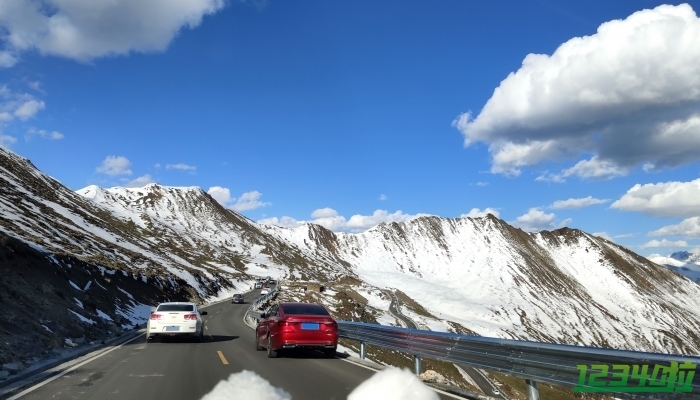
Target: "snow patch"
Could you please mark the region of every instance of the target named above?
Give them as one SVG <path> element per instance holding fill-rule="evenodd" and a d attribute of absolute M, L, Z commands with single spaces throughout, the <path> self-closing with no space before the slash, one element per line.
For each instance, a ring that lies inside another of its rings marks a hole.
<path fill-rule="evenodd" d="M 412 373 L 406 369 L 401 369 L 393 367 L 389 367 L 376 373 L 370 378 L 359 385 L 347 398 L 347 400 L 364 400 L 368 399 L 399 400 L 409 399 L 416 400 L 439 400 L 439 395 L 423 383 Z"/>
<path fill-rule="evenodd" d="M 259 400 L 292 400 L 291 395 L 282 389 L 273 386 L 266 380 L 254 372 L 244 370 L 242 372 L 231 374 L 227 380 L 222 380 L 207 394 L 200 400 L 227 400 L 236 399 Z"/>
<path fill-rule="evenodd" d="M 98 309 L 97 308 L 97 312 L 98 316 L 105 320 L 112 321 L 112 318 L 110 316 Z"/>
<path fill-rule="evenodd" d="M 93 320 L 85 317 L 71 310 L 68 310 L 72 313 L 77 317 L 78 317 L 80 321 L 90 324 L 93 324 L 97 323 Z"/>
<path fill-rule="evenodd" d="M 117 289 L 126 295 L 131 299 L 133 300 L 134 299 L 132 295 L 130 293 L 123 289 L 117 286 Z"/>

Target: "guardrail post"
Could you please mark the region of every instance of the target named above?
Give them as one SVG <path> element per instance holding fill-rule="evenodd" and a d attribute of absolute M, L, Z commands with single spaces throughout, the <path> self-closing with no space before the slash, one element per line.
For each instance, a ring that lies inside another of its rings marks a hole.
<path fill-rule="evenodd" d="M 420 356 L 418 355 L 414 355 L 414 359 L 415 373 L 417 376 L 421 374 L 422 372 L 422 360 Z"/>
<path fill-rule="evenodd" d="M 537 386 L 537 382 L 533 380 L 527 379 L 526 378 L 527 392 L 527 396 L 528 400 L 538 400 L 540 399 L 539 392 Z"/>
<path fill-rule="evenodd" d="M 365 343 L 364 342 L 360 342 L 360 357 L 361 359 L 365 359 L 366 353 Z"/>

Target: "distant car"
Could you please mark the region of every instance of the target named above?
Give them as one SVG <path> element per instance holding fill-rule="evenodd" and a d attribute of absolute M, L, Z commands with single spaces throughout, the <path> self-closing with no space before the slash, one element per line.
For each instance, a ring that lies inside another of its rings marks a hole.
<path fill-rule="evenodd" d="M 500 395 L 500 391 L 497 389 L 495 389 L 491 392 L 495 395 Z"/>
<path fill-rule="evenodd" d="M 244 296 L 241 294 L 234 294 L 232 298 L 232 304 L 234 303 L 239 304 L 243 304 L 244 302 Z"/>
<path fill-rule="evenodd" d="M 260 351 L 266 348 L 268 357 L 273 358 L 278 356 L 280 350 L 305 348 L 322 350 L 326 358 L 335 358 L 338 340 L 338 327 L 337 323 L 323 306 L 317 304 L 303 303 L 279 303 L 271 308 L 269 312 L 261 314 L 261 318 L 256 328 L 256 350 Z"/>
<path fill-rule="evenodd" d="M 269 288 L 263 288 L 260 293 L 261 295 L 265 295 L 270 293 L 271 291 L 271 289 Z"/>
<path fill-rule="evenodd" d="M 275 283 L 274 279 L 269 279 L 268 282 L 268 284 L 275 284 Z"/>
<path fill-rule="evenodd" d="M 255 284 L 254 288 L 256 289 L 260 289 L 262 287 L 262 283 L 259 282 Z"/>
<path fill-rule="evenodd" d="M 196 341 L 201 342 L 203 335 L 203 324 L 202 315 L 208 315 L 206 311 L 199 311 L 195 303 L 179 302 L 160 303 L 151 313 L 150 317 L 147 323 L 147 338 L 153 340 L 158 337 L 193 337 Z"/>

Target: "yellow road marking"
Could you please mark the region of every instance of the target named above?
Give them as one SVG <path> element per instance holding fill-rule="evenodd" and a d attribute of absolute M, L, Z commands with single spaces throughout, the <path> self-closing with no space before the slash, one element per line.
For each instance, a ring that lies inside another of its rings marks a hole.
<path fill-rule="evenodd" d="M 224 365 L 228 365 L 229 364 L 228 362 L 221 351 L 217 351 L 218 354 L 221 360 Z"/>
<path fill-rule="evenodd" d="M 208 330 L 208 326 L 205 326 L 205 330 Z"/>

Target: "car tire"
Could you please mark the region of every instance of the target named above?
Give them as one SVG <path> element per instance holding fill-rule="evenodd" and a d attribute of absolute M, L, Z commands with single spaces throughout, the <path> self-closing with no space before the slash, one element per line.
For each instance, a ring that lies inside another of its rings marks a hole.
<path fill-rule="evenodd" d="M 203 340 L 203 328 L 202 330 L 201 328 L 200 333 L 196 338 L 195 340 L 197 343 L 201 343 Z"/>
<path fill-rule="evenodd" d="M 255 350 L 257 351 L 261 351 L 265 349 L 261 346 L 260 347 L 259 340 L 257 330 L 256 328 L 255 335 Z"/>
<path fill-rule="evenodd" d="M 324 349 L 324 357 L 330 359 L 335 358 L 336 354 L 336 349 Z"/>
<path fill-rule="evenodd" d="M 280 353 L 272 348 L 271 337 L 269 334 L 267 337 L 267 354 L 268 358 L 277 358 L 279 354 Z"/>

